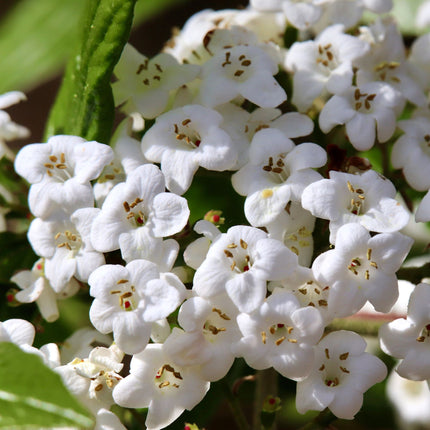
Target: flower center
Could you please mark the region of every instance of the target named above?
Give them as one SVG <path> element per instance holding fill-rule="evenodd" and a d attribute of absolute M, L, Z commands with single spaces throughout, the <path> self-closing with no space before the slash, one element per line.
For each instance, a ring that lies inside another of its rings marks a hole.
<path fill-rule="evenodd" d="M 242 82 L 246 81 L 249 77 L 252 70 L 248 68 L 251 66 L 252 62 L 245 54 L 237 55 L 232 55 L 231 51 L 227 51 L 225 54 L 225 59 L 222 65 L 226 73 L 232 79 L 236 81 Z"/>
<path fill-rule="evenodd" d="M 242 273 L 248 271 L 252 266 L 252 262 L 250 257 L 247 252 L 248 244 L 244 240 L 240 239 L 240 246 L 233 242 L 227 246 L 227 247 L 224 251 L 225 256 L 231 261 L 230 268 L 237 273 Z"/>
<path fill-rule="evenodd" d="M 393 61 L 389 62 L 384 61 L 377 65 L 374 69 L 376 74 L 379 79 L 386 82 L 391 81 L 391 83 L 400 83 L 400 79 L 394 74 L 394 72 L 400 65 L 400 63 L 398 62 Z"/>
<path fill-rule="evenodd" d="M 288 326 L 283 323 L 277 323 L 270 326 L 267 332 L 262 330 L 261 335 L 262 344 L 266 344 L 269 340 L 277 346 L 281 345 L 285 341 L 295 344 L 298 341 L 292 335 L 294 329 L 292 326 Z"/>
<path fill-rule="evenodd" d="M 363 113 L 368 113 L 372 112 L 372 103 L 376 96 L 376 94 L 361 93 L 359 88 L 357 88 L 354 93 L 354 98 L 355 102 L 354 107 L 356 111 Z"/>
<path fill-rule="evenodd" d="M 269 157 L 267 164 L 261 168 L 270 175 L 272 180 L 277 183 L 281 183 L 285 182 L 288 178 L 290 173 L 287 167 L 284 162 L 286 155 L 285 153 L 281 153 L 276 157 Z"/>
<path fill-rule="evenodd" d="M 104 183 L 108 181 L 111 181 L 116 180 L 119 182 L 123 182 L 126 178 L 125 173 L 119 163 L 111 162 L 110 164 L 105 167 L 102 173 L 97 181 L 99 183 Z"/>
<path fill-rule="evenodd" d="M 348 363 L 349 352 L 346 352 L 339 355 L 339 357 L 332 357 L 328 348 L 325 348 L 325 359 L 324 361 L 318 370 L 319 370 L 326 386 L 331 387 L 335 387 L 339 385 L 345 377 L 346 375 L 351 374 L 347 367 Z"/>
<path fill-rule="evenodd" d="M 66 162 L 66 158 L 64 153 L 61 153 L 59 156 L 52 154 L 49 157 L 49 161 L 44 164 L 48 176 L 57 180 L 60 182 L 63 182 L 69 179 L 73 176 L 73 172 L 68 166 Z"/>
<path fill-rule="evenodd" d="M 73 232 L 69 230 L 62 231 L 64 232 L 59 232 L 54 236 L 55 242 L 57 247 L 60 248 L 64 247 L 75 255 L 80 250 L 82 243 L 81 236 L 77 232 Z"/>
<path fill-rule="evenodd" d="M 359 188 L 354 188 L 352 184 L 348 181 L 347 183 L 348 189 L 351 194 L 351 196 L 348 209 L 352 214 L 357 215 L 362 215 L 365 211 L 364 205 L 365 203 L 365 193 L 363 189 Z"/>
<path fill-rule="evenodd" d="M 199 147 L 201 143 L 201 138 L 199 134 L 195 129 L 190 126 L 192 120 L 188 118 L 183 120 L 180 125 L 174 123 L 174 131 L 176 139 L 186 145 L 190 149 L 194 149 Z"/>
<path fill-rule="evenodd" d="M 135 227 L 140 227 L 146 224 L 147 218 L 144 212 L 144 206 L 142 203 L 144 200 L 138 197 L 130 204 L 126 201 L 123 202 L 123 206 L 126 214 L 126 219 Z"/>
<path fill-rule="evenodd" d="M 319 308 L 321 307 L 326 308 L 328 305 L 328 299 L 330 286 L 321 287 L 318 283 L 313 280 L 309 280 L 303 285 L 294 292 L 296 296 L 300 302 L 303 306 L 311 306 Z"/>
<path fill-rule="evenodd" d="M 155 385 L 160 389 L 164 389 L 169 387 L 180 388 L 180 383 L 183 379 L 179 371 L 176 371 L 172 366 L 168 364 L 164 364 L 157 372 L 155 376 L 154 381 Z"/>
<path fill-rule="evenodd" d="M 115 289 L 110 291 L 110 295 L 117 295 L 118 299 L 119 307 L 124 311 L 131 311 L 137 308 L 137 305 L 135 295 L 136 291 L 134 285 L 130 285 L 129 280 L 125 279 L 121 279 L 117 281 Z"/>
<path fill-rule="evenodd" d="M 337 67 L 337 63 L 336 58 L 332 50 L 332 45 L 330 43 L 324 46 L 318 45 L 318 56 L 316 60 L 317 65 L 321 68 L 323 72 L 329 72 Z"/>
<path fill-rule="evenodd" d="M 224 313 L 218 308 L 213 308 L 211 313 L 208 318 L 205 322 L 203 326 L 203 332 L 205 336 L 210 339 L 214 336 L 218 335 L 220 333 L 226 332 L 228 327 L 222 327 L 222 325 L 228 325 L 231 319 L 228 315 Z"/>
<path fill-rule="evenodd" d="M 416 338 L 416 341 L 422 343 L 427 342 L 425 343 L 429 343 L 430 331 L 430 324 L 427 324 L 421 331 L 420 336 Z"/>
<path fill-rule="evenodd" d="M 150 63 L 148 59 L 145 59 L 145 61 L 139 65 L 137 70 L 136 75 L 140 76 L 144 85 L 148 87 L 158 88 L 162 84 L 163 76 L 164 71 L 160 65 L 156 63 Z"/>
<path fill-rule="evenodd" d="M 366 254 L 366 259 L 360 258 L 362 257 L 357 257 L 352 259 L 348 266 L 348 270 L 352 272 L 356 276 L 360 275 L 364 276 L 365 280 L 370 280 L 370 274 L 374 269 L 378 269 L 377 263 L 371 260 L 372 249 L 368 247 Z"/>
<path fill-rule="evenodd" d="M 297 231 L 293 232 L 285 232 L 283 237 L 283 241 L 286 246 L 294 253 L 299 256 L 301 248 L 305 248 L 310 246 L 311 244 L 308 238 L 312 236 L 312 232 L 305 227 L 307 226 L 301 226 Z"/>

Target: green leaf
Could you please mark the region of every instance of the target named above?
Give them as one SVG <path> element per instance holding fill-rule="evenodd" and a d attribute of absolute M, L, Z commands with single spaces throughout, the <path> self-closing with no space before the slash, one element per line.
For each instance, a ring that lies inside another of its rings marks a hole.
<path fill-rule="evenodd" d="M 0 93 L 17 89 L 28 89 L 38 82 L 52 76 L 54 71 L 58 71 L 65 62 L 70 52 L 71 41 L 76 40 L 78 17 L 82 12 L 86 0 L 26 0 L 19 2 L 3 20 L 0 26 L 0 51 L 2 55 L 2 61 L 0 67 Z"/>
<path fill-rule="evenodd" d="M 58 74 L 71 54 L 70 49 L 75 47 L 79 32 L 79 21 L 85 8 L 86 0 L 20 0 L 11 10 L 0 23 L 0 51 L 2 55 L 2 61 L 0 67 L 0 93 L 17 89 L 26 91 L 34 87 L 41 82 L 49 79 Z M 137 3 L 135 24 L 141 23 L 170 6 L 184 3 L 188 0 L 141 0 Z"/>
<path fill-rule="evenodd" d="M 47 129 L 47 135 L 65 134 L 78 135 L 89 140 L 94 140 L 109 143 L 114 115 L 114 105 L 110 82 L 114 66 L 117 62 L 129 35 L 133 16 L 133 11 L 136 0 L 89 0 L 81 33 L 77 51 L 69 63 L 63 83 L 49 119 Z"/>
<path fill-rule="evenodd" d="M 91 415 L 63 385 L 60 376 L 46 366 L 38 355 L 25 353 L 14 344 L 6 342 L 0 342 L 0 428 L 27 428 L 33 428 L 61 426 L 71 426 L 81 428 L 88 428 L 94 425 L 94 420 Z"/>

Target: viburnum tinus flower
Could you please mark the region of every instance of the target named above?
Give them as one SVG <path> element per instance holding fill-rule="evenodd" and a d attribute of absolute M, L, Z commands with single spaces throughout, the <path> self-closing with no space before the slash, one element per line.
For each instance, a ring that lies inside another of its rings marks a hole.
<path fill-rule="evenodd" d="M 200 373 L 203 379 L 210 381 L 216 381 L 225 376 L 233 363 L 235 356 L 232 350 L 232 345 L 240 339 L 241 335 L 236 320 L 238 313 L 237 308 L 226 294 L 209 299 L 205 299 L 201 297 L 191 297 L 181 306 L 178 316 L 178 321 L 183 330 L 174 327 L 172 333 L 166 341 L 164 346 L 168 354 L 172 356 L 178 364 L 183 366 L 200 365 Z"/>
<path fill-rule="evenodd" d="M 65 365 L 55 368 L 56 372 L 60 374 L 65 384 L 72 392 L 76 396 L 93 411 L 97 411 L 101 407 L 109 408 L 114 403 L 112 397 L 112 390 L 122 378 L 119 373 L 123 367 L 122 360 L 125 354 L 114 344 L 108 348 L 100 347 L 93 348 L 86 359 L 76 358 L 71 362 Z"/>
<path fill-rule="evenodd" d="M 381 346 L 384 352 L 402 360 L 397 367 L 397 371 L 401 377 L 413 380 L 430 380 L 430 285 L 425 283 L 419 283 L 411 294 L 408 309 L 408 314 L 406 319 L 400 318 L 380 327 L 379 334 Z"/>
<path fill-rule="evenodd" d="M 161 164 L 161 169 L 166 179 L 166 185 L 169 190 L 181 196 L 190 186 L 195 173 L 200 166 L 208 170 L 221 171 L 230 169 L 235 165 L 238 155 L 237 150 L 233 145 L 228 134 L 220 128 L 223 118 L 218 112 L 200 105 L 187 105 L 168 112 L 158 117 L 155 123 L 144 135 L 142 141 L 142 149 L 145 156 L 150 161 Z"/>
<path fill-rule="evenodd" d="M 351 314 L 357 311 L 369 300 L 377 311 L 388 313 L 398 298 L 398 283 L 395 273 L 401 266 L 413 243 L 413 239 L 398 232 L 377 234 L 372 237 L 366 228 L 356 223 L 351 223 L 342 226 L 337 232 L 335 244 L 335 248 L 319 255 L 312 266 L 317 278 L 320 282 L 331 286 L 331 293 L 338 290 L 336 307 L 343 310 L 349 309 Z"/>
<path fill-rule="evenodd" d="M 346 90 L 351 86 L 353 77 L 353 62 L 368 51 L 369 46 L 365 41 L 344 33 L 343 25 L 335 25 L 327 28 L 313 41 L 295 42 L 288 52 L 286 60 L 286 67 L 294 73 L 293 82 L 293 97 L 292 101 L 297 107 L 299 111 L 306 111 L 312 104 L 314 99 L 326 92 L 333 93 L 338 93 Z"/>
<path fill-rule="evenodd" d="M 59 316 L 59 312 L 57 304 L 57 300 L 66 298 L 74 294 L 79 290 L 80 286 L 78 282 L 75 278 L 71 278 L 66 287 L 62 288 L 61 293 L 55 292 L 45 275 L 45 260 L 42 258 L 35 262 L 31 270 L 20 271 L 11 277 L 11 281 L 18 285 L 23 290 L 16 293 L 15 298 L 18 302 L 25 303 L 36 303 L 42 316 L 46 321 L 51 322 L 57 320 Z"/>
<path fill-rule="evenodd" d="M 410 119 L 398 122 L 398 127 L 405 132 L 395 143 L 391 155 L 391 160 L 394 167 L 402 170 L 406 180 L 410 186 L 419 191 L 426 191 L 430 189 L 430 180 L 429 176 L 426 172 L 430 166 L 430 120 L 424 116 L 418 116 Z"/>
<path fill-rule="evenodd" d="M 90 239 L 91 226 L 95 218 L 99 213 L 99 209 L 93 208 L 80 208 L 71 214 L 57 213 L 55 217 L 45 220 L 37 218 L 32 221 L 28 233 L 28 239 L 36 254 L 45 258 L 44 268 L 46 276 L 55 292 L 60 293 L 68 286 L 73 276 L 85 283 L 93 270 L 105 263 L 104 255 L 93 248 Z"/>
<path fill-rule="evenodd" d="M 359 223 L 370 231 L 385 233 L 398 231 L 408 223 L 410 215 L 399 202 L 395 200 L 396 190 L 390 181 L 373 170 L 369 170 L 361 174 L 350 174 L 342 172 L 330 171 L 330 179 L 323 179 L 311 184 L 303 190 L 302 201 L 302 206 L 317 217 L 330 220 L 330 242 L 334 243 L 337 231 L 343 224 L 352 223 Z"/>
<path fill-rule="evenodd" d="M 17 139 L 29 137 L 29 131 L 27 128 L 13 122 L 8 114 L 3 109 L 7 108 L 21 101 L 26 100 L 26 96 L 22 92 L 16 91 L 12 91 L 0 95 L 0 160 L 3 156 L 7 156 L 9 159 L 13 160 L 15 156 L 13 152 L 8 147 L 6 144 L 7 141 Z"/>
<path fill-rule="evenodd" d="M 219 51 L 203 65 L 202 74 L 202 81 L 199 96 L 202 104 L 209 107 L 214 107 L 226 103 L 240 95 L 258 106 L 266 108 L 276 107 L 286 100 L 286 93 L 273 76 L 278 72 L 278 65 L 264 50 L 256 46 L 239 45 Z"/>
<path fill-rule="evenodd" d="M 266 129 L 260 131 L 255 135 L 250 148 L 248 163 L 232 176 L 232 183 L 234 188 L 239 194 L 247 196 L 245 203 L 245 215 L 252 226 L 264 226 L 273 221 L 280 215 L 289 201 L 300 201 L 303 190 L 306 186 L 321 179 L 321 175 L 312 169 L 323 166 L 326 161 L 326 152 L 319 146 L 312 143 L 303 143 L 297 146 L 280 131 L 276 129 Z"/>
<path fill-rule="evenodd" d="M 149 341 L 152 323 L 166 317 L 176 309 L 185 297 L 185 287 L 175 275 L 171 273 L 160 274 L 156 264 L 145 260 L 134 260 L 125 266 L 117 265 L 104 265 L 95 270 L 91 275 L 88 282 L 90 286 L 90 295 L 95 298 L 90 309 L 90 319 L 96 329 L 105 334 L 112 332 L 116 343 L 123 351 L 129 354 L 133 354 L 143 350 Z"/>
<path fill-rule="evenodd" d="M 130 408 L 149 408 L 145 424 L 148 430 L 156 430 L 166 427 L 182 414 L 185 409 L 190 410 L 201 401 L 209 389 L 210 383 L 201 379 L 198 366 L 178 366 L 172 357 L 167 354 L 162 344 L 150 344 L 142 352 L 133 355 L 130 366 L 130 374 L 122 380 L 114 389 L 113 396 L 115 401 L 118 405 Z"/>
<path fill-rule="evenodd" d="M 115 69 L 115 74 L 118 79 L 113 85 L 113 89 L 116 106 L 126 103 L 122 108 L 126 113 L 139 112 L 144 118 L 154 118 L 161 114 L 166 108 L 169 98 L 170 92 L 178 88 L 182 85 L 196 78 L 200 70 L 199 66 L 187 64 L 181 64 L 172 56 L 166 53 L 162 53 L 150 59 L 141 54 L 134 48 L 131 45 L 127 44 L 124 49 L 120 60 Z"/>
<path fill-rule="evenodd" d="M 266 233 L 258 229 L 245 226 L 233 226 L 226 233 L 218 236 L 209 249 L 206 259 L 195 272 L 193 289 L 197 295 L 207 298 L 214 297 L 226 292 L 241 312 L 251 312 L 259 307 L 263 303 L 267 290 L 267 280 L 279 280 L 285 277 L 294 270 L 297 264 L 297 256 L 278 240 L 268 238 Z"/>
<path fill-rule="evenodd" d="M 313 307 L 302 307 L 292 293 L 285 291 L 277 290 L 252 314 L 242 313 L 238 315 L 237 321 L 243 336 L 238 343 L 233 346 L 234 352 L 239 356 L 243 357 L 250 366 L 256 369 L 264 369 L 272 367 L 285 377 L 295 380 L 302 380 L 310 373 L 314 360 L 314 346 L 322 336 L 324 328 L 322 318 L 318 310 Z"/>
<path fill-rule="evenodd" d="M 350 86 L 338 94 L 333 95 L 322 109 L 319 116 L 319 124 L 321 129 L 324 133 L 328 133 L 337 125 L 345 124 L 345 129 L 348 137 L 352 145 L 359 151 L 365 151 L 370 149 L 374 144 L 376 139 L 380 142 L 386 142 L 394 133 L 396 126 L 396 111 L 403 102 L 400 93 L 387 84 L 380 82 L 370 82 L 359 86 Z"/>
<path fill-rule="evenodd" d="M 105 166 L 113 160 L 114 155 L 112 149 L 108 146 L 94 141 L 88 142 L 80 137 L 60 135 L 51 137 L 47 143 L 39 143 L 28 145 L 21 149 L 17 155 L 15 162 L 15 170 L 31 184 L 29 195 L 29 206 L 32 213 L 37 217 L 46 218 L 56 211 L 73 211 L 78 208 L 93 206 L 94 198 L 90 181 L 98 177 Z"/>
<path fill-rule="evenodd" d="M 354 332 L 341 330 L 330 333 L 321 340 L 316 348 L 313 369 L 306 379 L 297 383 L 296 407 L 301 414 L 311 410 L 323 411 L 326 407 L 336 416 L 343 419 L 353 419 L 355 415 L 361 408 L 363 401 L 363 393 L 376 383 L 380 382 L 386 377 L 387 369 L 383 362 L 375 356 L 365 352 L 366 344 L 363 338 Z"/>
<path fill-rule="evenodd" d="M 91 234 L 91 241 L 95 249 L 101 252 L 109 252 L 121 248 L 122 257 L 126 260 L 140 258 L 160 260 L 169 259 L 168 254 L 177 252 L 177 244 L 172 240 L 162 242 L 162 238 L 179 232 L 185 225 L 188 219 L 189 211 L 186 200 L 175 194 L 165 192 L 165 181 L 162 173 L 155 165 L 147 164 L 135 169 L 129 174 L 125 183 L 121 183 L 115 186 L 106 198 L 100 212 L 93 222 Z"/>

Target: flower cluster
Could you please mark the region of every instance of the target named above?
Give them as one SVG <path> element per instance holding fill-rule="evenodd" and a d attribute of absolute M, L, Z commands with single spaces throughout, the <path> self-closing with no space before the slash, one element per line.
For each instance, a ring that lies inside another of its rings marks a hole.
<path fill-rule="evenodd" d="M 365 8 L 379 14 L 391 10 L 391 0 L 327 1 L 253 0 L 246 10 L 203 11 L 192 17 L 161 53 L 150 60 L 128 44 L 116 68 L 113 90 L 117 107 L 129 117 L 118 127 L 110 146 L 75 136 L 53 136 L 46 142 L 26 146 L 16 155 L 15 170 L 30 183 L 29 208 L 34 216 L 27 237 L 38 259 L 31 271 L 19 272 L 12 279 L 22 290 L 15 295 L 18 302 L 36 302 L 47 322 L 59 318 L 56 300 L 70 297 L 88 282 L 91 300 L 90 319 L 99 336 L 112 334 L 114 343 L 102 338 L 106 347 L 84 348 L 89 336 L 80 336 L 74 358 L 60 366 L 60 359 L 50 361 L 72 392 L 94 412 L 99 422 L 109 422 L 110 428 L 125 428 L 109 409 L 114 404 L 129 408 L 148 408 L 146 427 L 153 430 L 164 428 L 203 399 L 213 382 L 225 377 L 237 357 L 256 370 L 273 368 L 283 377 L 297 381 L 297 411 L 330 409 L 338 418 L 352 419 L 361 408 L 365 390 L 384 379 L 388 371 L 380 359 L 366 351 L 366 341 L 354 331 L 327 329 L 334 319 L 354 316 L 368 301 L 377 312 L 389 313 L 399 295 L 397 275 L 415 240 L 401 232 L 413 216 L 397 194 L 387 166 L 381 173 L 353 151 L 381 150 L 388 166 L 386 144 L 394 143 L 390 162 L 416 191 L 428 193 L 417 203 L 416 222 L 430 221 L 430 132 L 428 35 L 420 36 L 407 52 L 394 20 L 379 16 L 373 24 L 357 27 Z M 386 353 L 402 359 L 397 373 L 413 380 L 430 379 L 430 284 L 419 284 L 412 295 L 407 318 L 396 320 L 380 328 L 381 346 Z M 191 228 L 187 193 L 205 171 L 214 171 L 214 188 L 218 177 L 230 177 L 233 191 L 244 197 L 244 213 L 249 225 L 222 226 L 224 220 L 215 209 Z M 16 339 L 11 321 L 0 324 L 0 337 L 31 346 L 32 340 Z M 285 47 L 282 36 L 288 26 L 297 28 L 297 41 Z M 131 356 L 130 367 L 124 365 L 124 356 Z"/>

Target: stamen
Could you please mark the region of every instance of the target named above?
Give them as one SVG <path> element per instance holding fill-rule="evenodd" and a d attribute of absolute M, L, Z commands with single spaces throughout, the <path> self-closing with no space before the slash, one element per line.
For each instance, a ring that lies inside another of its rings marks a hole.
<path fill-rule="evenodd" d="M 261 333 L 262 343 L 265 344 L 266 344 L 266 332 L 262 331 Z"/>
<path fill-rule="evenodd" d="M 281 343 L 282 345 L 282 342 L 287 338 L 284 336 L 275 341 L 275 343 L 278 347 Z"/>
<path fill-rule="evenodd" d="M 349 354 L 349 352 L 348 352 L 341 354 L 339 357 L 340 360 L 346 360 L 348 358 Z"/>
<path fill-rule="evenodd" d="M 325 354 L 328 360 L 329 358 L 330 360 L 329 349 L 328 348 L 325 348 Z"/>

